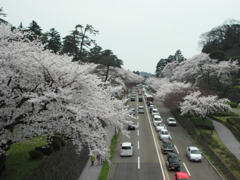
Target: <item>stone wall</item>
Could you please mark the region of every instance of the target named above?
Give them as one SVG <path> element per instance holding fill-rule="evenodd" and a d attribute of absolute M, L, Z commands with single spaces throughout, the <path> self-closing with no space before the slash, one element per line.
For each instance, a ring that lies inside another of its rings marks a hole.
<path fill-rule="evenodd" d="M 84 147 L 81 152 L 80 155 L 76 154 L 74 145 L 73 145 L 71 141 L 67 141 L 69 142 L 66 142 L 66 146 L 61 148 L 60 152 L 56 152 L 52 155 L 47 157 L 47 159 L 38 167 L 34 170 L 32 174 L 24 179 L 25 180 L 55 180 L 77 180 L 79 177 L 89 159 L 89 151 L 87 147 Z"/>

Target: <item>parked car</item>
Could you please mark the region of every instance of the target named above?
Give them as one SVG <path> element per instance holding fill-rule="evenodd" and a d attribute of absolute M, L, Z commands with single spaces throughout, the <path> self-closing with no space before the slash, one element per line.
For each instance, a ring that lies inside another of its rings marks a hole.
<path fill-rule="evenodd" d="M 162 129 L 159 133 L 160 140 L 161 140 L 165 138 L 169 138 L 170 140 L 170 134 L 167 129 Z"/>
<path fill-rule="evenodd" d="M 177 124 L 176 120 L 174 119 L 176 118 L 171 117 L 170 116 L 167 120 L 168 125 L 171 126 L 176 126 Z"/>
<path fill-rule="evenodd" d="M 131 101 L 135 101 L 135 97 L 132 96 L 131 99 Z"/>
<path fill-rule="evenodd" d="M 155 128 L 155 129 L 157 132 L 161 132 L 163 130 L 161 129 L 166 129 L 165 125 L 162 123 L 156 123 L 154 124 Z"/>
<path fill-rule="evenodd" d="M 189 160 L 192 161 L 202 161 L 202 156 L 201 152 L 198 148 L 193 146 L 190 146 L 186 148 L 186 154 Z"/>
<path fill-rule="evenodd" d="M 128 124 L 128 130 L 135 130 L 137 127 L 136 123 L 134 122 L 132 122 Z"/>
<path fill-rule="evenodd" d="M 155 108 L 157 107 L 153 104 L 149 106 L 149 111 L 151 112 L 153 108 Z"/>
<path fill-rule="evenodd" d="M 166 163 L 166 167 L 167 165 L 168 170 L 175 170 L 180 171 L 180 160 L 177 155 L 178 154 L 174 153 L 170 152 L 169 154 L 168 152 Z"/>
<path fill-rule="evenodd" d="M 162 148 L 162 153 L 163 153 L 166 154 L 164 153 L 174 152 L 173 148 L 174 150 L 174 148 L 172 143 L 170 139 L 164 138 L 162 141 L 162 145 L 161 150 Z"/>
<path fill-rule="evenodd" d="M 135 108 L 131 108 L 130 111 L 130 115 L 135 115 L 136 113 Z"/>
<path fill-rule="evenodd" d="M 146 104 L 149 106 L 153 104 L 155 104 L 151 101 L 150 101 Z"/>
<path fill-rule="evenodd" d="M 144 106 L 139 106 L 138 109 L 138 113 L 140 114 L 144 114 Z"/>
<path fill-rule="evenodd" d="M 190 180 L 190 178 L 188 174 L 189 173 L 183 172 L 176 172 L 174 176 L 173 180 Z"/>
<path fill-rule="evenodd" d="M 162 121 L 162 119 L 160 115 L 154 115 L 152 121 L 153 119 L 153 123 L 155 127 L 155 123 L 161 123 Z"/>
<path fill-rule="evenodd" d="M 120 156 L 132 156 L 133 154 L 133 144 L 130 142 L 123 142 L 121 145 L 120 152 Z"/>

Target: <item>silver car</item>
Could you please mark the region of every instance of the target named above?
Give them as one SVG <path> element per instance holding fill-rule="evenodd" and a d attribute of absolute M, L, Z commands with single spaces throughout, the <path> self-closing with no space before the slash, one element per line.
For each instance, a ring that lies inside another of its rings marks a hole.
<path fill-rule="evenodd" d="M 158 132 L 160 132 L 164 129 L 166 129 L 165 125 L 162 123 L 156 123 L 155 126 L 155 130 Z"/>
<path fill-rule="evenodd" d="M 176 120 L 174 119 L 176 118 L 171 117 L 170 116 L 167 120 L 168 125 L 171 126 L 176 126 L 177 124 Z"/>
<path fill-rule="evenodd" d="M 193 146 L 190 146 L 186 148 L 186 154 L 189 160 L 192 161 L 202 161 L 202 156 L 201 152 L 198 148 Z"/>
<path fill-rule="evenodd" d="M 169 138 L 170 140 L 170 134 L 167 129 L 162 129 L 159 133 L 160 140 L 161 140 L 165 138 Z"/>
<path fill-rule="evenodd" d="M 138 114 L 142 114 L 140 113 L 144 114 L 144 106 L 139 106 L 138 109 Z"/>
<path fill-rule="evenodd" d="M 130 142 L 123 142 L 121 145 L 120 152 L 120 156 L 132 156 L 133 154 L 133 144 Z"/>

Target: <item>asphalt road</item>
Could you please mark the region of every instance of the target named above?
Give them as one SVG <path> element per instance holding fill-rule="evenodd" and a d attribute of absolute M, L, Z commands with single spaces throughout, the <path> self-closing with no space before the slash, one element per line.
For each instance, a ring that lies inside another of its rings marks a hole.
<path fill-rule="evenodd" d="M 136 110 L 138 106 L 145 106 L 145 114 L 135 114 L 139 118 L 135 120 L 132 120 L 138 123 L 139 128 L 130 132 L 130 139 L 122 135 L 119 139 L 115 154 L 113 160 L 113 164 L 110 171 L 108 180 L 116 180 L 124 179 L 135 180 L 141 180 L 159 179 L 164 180 L 173 179 L 175 171 L 168 171 L 165 164 L 166 162 L 166 155 L 162 154 L 161 149 L 161 142 L 157 132 L 155 132 L 152 122 L 151 116 L 148 112 L 148 106 L 146 106 L 144 102 L 133 101 L 129 103 L 130 108 L 134 107 Z M 175 127 L 171 127 L 167 126 L 166 119 L 171 116 L 172 116 L 168 109 L 165 108 L 162 102 L 158 101 L 154 101 L 154 103 L 157 107 L 164 122 L 167 128 L 171 135 L 172 141 L 175 147 L 175 151 L 178 155 L 181 160 L 181 171 L 187 172 L 191 176 L 191 180 L 204 180 L 208 179 L 215 180 L 220 180 L 221 178 L 215 170 L 208 161 L 207 159 L 203 158 L 202 162 L 190 162 L 186 156 L 185 152 L 188 145 L 196 146 L 189 137 L 185 131 L 179 124 Z M 120 144 L 123 142 L 132 142 L 134 149 L 134 153 L 132 157 L 120 157 L 119 153 L 120 149 Z"/>

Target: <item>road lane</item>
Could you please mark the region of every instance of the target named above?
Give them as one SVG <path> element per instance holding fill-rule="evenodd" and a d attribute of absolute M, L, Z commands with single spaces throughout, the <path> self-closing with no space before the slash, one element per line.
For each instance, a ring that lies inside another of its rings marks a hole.
<path fill-rule="evenodd" d="M 153 136 L 149 122 L 147 114 L 147 109 L 145 109 L 145 114 L 138 114 L 138 119 L 133 121 L 139 123 L 139 128 L 130 132 L 130 139 L 124 136 L 119 136 L 118 146 L 116 150 L 114 155 L 113 162 L 108 179 L 120 180 L 124 179 L 139 180 L 144 180 L 161 179 L 166 180 L 161 170 L 161 168 L 158 155 L 153 138 Z M 134 145 L 134 153 L 132 157 L 120 157 L 119 152 L 120 144 L 126 141 L 131 141 Z M 130 108 L 136 107 L 134 102 L 130 102 Z M 139 102 L 138 105 L 140 106 L 145 105 L 144 102 Z"/>

